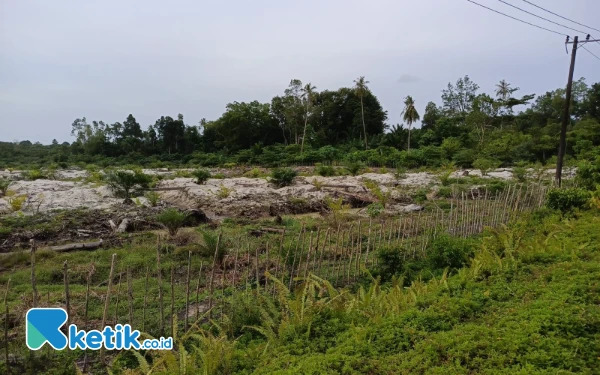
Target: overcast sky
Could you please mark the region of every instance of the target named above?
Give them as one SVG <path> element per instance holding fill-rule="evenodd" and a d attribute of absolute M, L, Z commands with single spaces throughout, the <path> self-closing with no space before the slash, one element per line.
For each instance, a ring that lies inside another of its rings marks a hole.
<path fill-rule="evenodd" d="M 351 86 L 358 76 L 364 75 L 388 114 L 390 124 L 399 123 L 403 97 L 413 95 L 421 113 L 428 101 L 440 102 L 441 91 L 449 82 L 467 74 L 487 92 L 493 92 L 495 82 L 504 79 L 521 88 L 521 94 L 540 93 L 566 85 L 569 57 L 565 52 L 564 37 L 531 27 L 486 10 L 464 0 L 274 0 L 184 1 L 142 0 L 65 1 L 0 0 L 0 140 L 71 141 L 70 126 L 75 118 L 85 116 L 88 120 L 123 121 L 130 112 L 136 117 L 144 129 L 162 115 L 184 114 L 186 123 L 196 125 L 201 118 L 217 119 L 230 101 L 267 101 L 282 93 L 292 78 L 312 83 L 320 90 Z M 600 0 L 530 0 L 535 3 L 578 22 L 600 29 Z M 579 52 L 575 77 L 587 77 L 588 84 L 600 81 L 600 61 L 583 50 Z M 476 0 L 482 4 L 540 25 L 573 35 L 577 33 L 531 17 L 496 0 Z M 580 27 L 534 8 L 520 0 L 505 1 L 576 28 Z M 600 44 L 586 47 L 600 56 Z"/>

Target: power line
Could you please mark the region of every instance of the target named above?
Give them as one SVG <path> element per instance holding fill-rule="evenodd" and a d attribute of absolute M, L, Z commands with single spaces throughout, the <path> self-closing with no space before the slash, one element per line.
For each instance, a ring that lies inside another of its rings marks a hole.
<path fill-rule="evenodd" d="M 572 28 L 559 23 L 553 21 L 538 15 L 523 9 L 507 2 L 503 0 L 497 0 L 505 4 L 521 11 L 528 14 L 546 21 L 565 28 L 584 34 L 588 34 L 587 32 Z"/>
<path fill-rule="evenodd" d="M 558 35 L 565 36 L 566 34 L 555 31 L 541 26 L 536 25 L 531 23 L 512 16 L 506 14 L 496 10 L 483 5 L 471 0 L 467 0 L 467 1 L 484 8 L 512 19 L 529 25 L 543 30 L 551 32 Z"/>
<path fill-rule="evenodd" d="M 562 16 L 558 14 L 548 10 L 531 2 L 527 0 L 522 0 L 525 2 L 533 6 L 545 11 L 558 17 L 574 23 L 596 31 L 600 32 L 600 30 L 580 23 L 570 19 Z"/>
<path fill-rule="evenodd" d="M 582 48 L 592 55 L 593 56 L 599 60 L 600 60 L 600 57 L 599 57 L 586 48 L 585 46 L 581 45 L 581 49 Z"/>

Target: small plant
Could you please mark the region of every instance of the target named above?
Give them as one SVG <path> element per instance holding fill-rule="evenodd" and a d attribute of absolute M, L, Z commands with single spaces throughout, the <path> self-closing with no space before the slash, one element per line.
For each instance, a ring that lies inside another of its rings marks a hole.
<path fill-rule="evenodd" d="M 448 186 L 443 186 L 439 188 L 436 195 L 440 198 L 451 198 L 453 194 L 452 188 Z"/>
<path fill-rule="evenodd" d="M 342 198 L 334 199 L 327 196 L 324 200 L 328 208 L 331 213 L 331 216 L 333 220 L 333 224 L 336 225 L 338 224 L 341 217 L 342 211 L 350 208 L 349 204 L 344 206 Z"/>
<path fill-rule="evenodd" d="M 396 169 L 395 176 L 397 179 L 402 179 L 406 178 L 407 169 L 406 168 L 402 166 L 398 166 Z"/>
<path fill-rule="evenodd" d="M 294 180 L 297 175 L 296 171 L 290 168 L 284 168 L 280 169 L 276 169 L 272 171 L 271 178 L 271 182 L 279 187 L 284 187 L 292 184 Z"/>
<path fill-rule="evenodd" d="M 253 169 L 244 173 L 244 176 L 250 178 L 260 178 L 265 176 L 265 174 L 258 168 L 253 168 Z"/>
<path fill-rule="evenodd" d="M 41 170 L 37 169 L 31 169 L 33 170 L 26 171 L 22 173 L 22 176 L 27 180 L 34 181 L 40 179 L 46 179 L 47 177 Z"/>
<path fill-rule="evenodd" d="M 586 208 L 591 197 L 591 193 L 585 189 L 577 188 L 570 188 L 564 189 L 556 188 L 549 190 L 547 198 L 547 206 L 552 209 L 558 210 L 565 213 L 578 209 L 582 209 Z"/>
<path fill-rule="evenodd" d="M 7 192 L 9 187 L 12 183 L 13 182 L 9 180 L 4 178 L 0 178 L 0 197 L 3 196 L 5 196 Z"/>
<path fill-rule="evenodd" d="M 324 181 L 318 180 L 317 178 L 313 178 L 311 182 L 311 184 L 315 187 L 317 191 L 321 191 L 323 186 Z"/>
<path fill-rule="evenodd" d="M 439 179 L 443 187 L 444 186 L 445 187 L 449 186 L 452 182 L 451 176 L 453 172 L 452 170 L 449 170 L 444 172 L 439 175 Z"/>
<path fill-rule="evenodd" d="M 152 207 L 156 207 L 158 204 L 160 200 L 160 197 L 158 193 L 153 191 L 150 191 L 146 193 L 145 196 L 151 206 Z"/>
<path fill-rule="evenodd" d="M 369 217 L 374 218 L 375 218 L 381 215 L 384 209 L 383 205 L 380 203 L 371 203 L 367 208 L 367 213 Z"/>
<path fill-rule="evenodd" d="M 385 167 L 381 167 L 379 170 L 379 173 L 382 174 L 387 174 L 388 172 L 387 167 L 383 166 Z"/>
<path fill-rule="evenodd" d="M 427 197 L 428 191 L 425 189 L 419 189 L 412 196 L 416 203 L 422 204 L 423 203 L 426 201 L 427 201 Z"/>
<path fill-rule="evenodd" d="M 328 177 L 335 176 L 336 172 L 334 167 L 325 165 L 318 163 L 315 170 L 317 174 L 324 177 Z"/>
<path fill-rule="evenodd" d="M 434 239 L 427 249 L 427 259 L 432 269 L 442 269 L 448 267 L 454 269 L 460 268 L 466 264 L 469 258 L 473 253 L 473 247 L 471 241 L 468 239 L 454 237 L 444 234 Z"/>
<path fill-rule="evenodd" d="M 9 194 L 8 202 L 12 210 L 12 211 L 16 212 L 21 210 L 22 209 L 24 204 L 27 199 L 27 195 L 19 195 Z"/>
<path fill-rule="evenodd" d="M 200 254 L 204 257 L 213 258 L 216 252 L 216 260 L 217 264 L 222 264 L 224 259 L 228 252 L 227 243 L 223 237 L 218 242 L 218 235 L 215 231 L 200 230 L 200 233 L 203 239 L 203 244 L 199 246 Z M 217 241 L 218 243 L 218 250 L 217 247 Z"/>
<path fill-rule="evenodd" d="M 208 170 L 204 169 L 197 169 L 192 172 L 192 176 L 194 176 L 196 180 L 196 183 L 200 185 L 205 184 L 208 179 L 211 178 L 211 174 Z"/>
<path fill-rule="evenodd" d="M 595 161 L 591 162 L 584 162 L 579 165 L 576 175 L 576 179 L 579 185 L 589 190 L 593 190 L 597 185 L 600 185 L 600 155 Z"/>
<path fill-rule="evenodd" d="M 116 195 L 125 199 L 124 203 L 130 204 L 133 203 L 131 199 L 132 195 L 136 195 L 141 193 L 147 189 L 152 179 L 150 176 L 145 174 L 138 170 L 134 171 L 123 170 L 119 170 L 108 174 L 106 178 L 110 187 Z"/>
<path fill-rule="evenodd" d="M 523 167 L 515 167 L 512 172 L 513 178 L 520 182 L 526 182 L 527 178 L 527 169 Z"/>
<path fill-rule="evenodd" d="M 362 163 L 356 162 L 348 162 L 345 167 L 348 172 L 353 176 L 355 176 L 359 174 L 360 172 L 364 167 Z"/>
<path fill-rule="evenodd" d="M 230 195 L 234 190 L 231 188 L 226 187 L 224 184 L 221 184 L 220 186 L 215 193 L 216 196 L 220 199 L 225 199 L 229 197 Z"/>
<path fill-rule="evenodd" d="M 225 179 L 226 177 L 226 175 L 222 173 L 218 173 L 213 176 L 214 179 Z"/>
<path fill-rule="evenodd" d="M 488 172 L 493 169 L 497 168 L 500 164 L 498 161 L 490 159 L 484 158 L 477 158 L 473 163 L 473 167 L 480 170 L 483 176 L 487 176 Z"/>
<path fill-rule="evenodd" d="M 184 224 L 188 215 L 174 208 L 169 208 L 161 213 L 156 217 L 156 221 L 162 224 L 168 231 L 170 236 L 172 237 L 176 236 L 179 230 Z"/>
<path fill-rule="evenodd" d="M 391 197 L 391 190 L 383 191 L 379 185 L 375 182 L 366 178 L 363 183 L 378 200 L 381 205 L 385 208 Z"/>

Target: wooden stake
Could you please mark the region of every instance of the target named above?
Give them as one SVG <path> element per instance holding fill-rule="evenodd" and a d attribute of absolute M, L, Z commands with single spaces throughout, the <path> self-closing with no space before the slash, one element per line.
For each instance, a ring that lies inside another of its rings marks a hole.
<path fill-rule="evenodd" d="M 149 266 L 147 266 L 145 278 L 145 291 L 143 301 L 143 307 L 142 328 L 142 332 L 145 332 L 146 311 L 147 303 L 148 290 L 149 270 Z"/>
<path fill-rule="evenodd" d="M 162 289 L 162 274 L 161 259 L 160 252 L 161 248 L 160 241 L 160 236 L 157 237 L 157 266 L 158 288 L 159 303 L 160 321 L 159 325 L 160 329 L 160 336 L 165 336 L 164 329 L 164 299 Z"/>
<path fill-rule="evenodd" d="M 34 239 L 30 239 L 31 251 L 31 280 L 33 296 L 33 306 L 34 308 L 38 306 L 38 295 L 36 281 L 35 262 L 36 244 Z"/>
<path fill-rule="evenodd" d="M 209 296 L 208 317 L 210 321 L 212 314 L 214 287 L 214 278 L 216 263 L 216 261 L 222 233 L 219 233 L 219 235 L 217 239 L 217 242 L 213 259 L 211 274 L 209 288 Z"/>
<path fill-rule="evenodd" d="M 9 309 L 7 299 L 11 281 L 9 277 L 6 287 L 5 296 L 4 295 L 5 315 L 4 337 L 5 347 L 5 361 L 7 370 L 7 374 L 10 374 L 11 372 L 9 360 L 9 343 L 8 339 L 9 321 Z"/>
<path fill-rule="evenodd" d="M 119 276 L 118 286 L 117 289 L 115 314 L 114 321 L 114 325 L 116 325 L 118 321 L 118 311 L 120 294 L 121 284 L 121 280 L 122 274 L 120 271 Z"/>
<path fill-rule="evenodd" d="M 63 264 L 64 281 L 65 297 L 66 306 L 67 318 L 67 327 L 71 326 L 70 325 L 71 318 L 70 301 L 69 285 L 68 276 L 68 262 L 66 259 Z"/>
<path fill-rule="evenodd" d="M 176 328 L 174 325 L 174 313 L 175 315 L 174 306 L 174 299 L 175 301 L 174 294 L 174 267 L 175 266 L 171 265 L 170 281 L 171 287 L 171 295 L 170 324 L 172 337 L 176 337 Z"/>
<path fill-rule="evenodd" d="M 133 295 L 132 284 L 130 267 L 128 266 L 127 265 L 126 270 L 127 285 L 128 305 L 128 322 L 130 326 L 133 326 Z"/>
<path fill-rule="evenodd" d="M 106 320 L 107 318 L 110 299 L 111 288 L 112 286 L 112 281 L 114 273 L 114 269 L 116 257 L 116 254 L 112 254 L 111 265 L 108 282 L 104 308 L 103 311 L 103 315 L 101 325 L 102 330 L 106 325 Z M 104 366 L 104 351 L 101 347 L 100 356 L 100 361 Z"/>
<path fill-rule="evenodd" d="M 196 312 L 195 321 L 198 322 L 199 318 L 199 309 L 200 311 L 199 304 L 199 297 L 200 285 L 202 273 L 203 265 L 203 261 L 201 261 L 200 268 L 198 276 L 196 292 Z"/>
<path fill-rule="evenodd" d="M 185 309 L 184 328 L 184 332 L 187 332 L 188 328 L 189 305 L 190 290 L 191 268 L 191 255 L 192 255 L 191 251 L 188 251 L 188 263 L 187 268 L 186 289 L 186 305 Z"/>

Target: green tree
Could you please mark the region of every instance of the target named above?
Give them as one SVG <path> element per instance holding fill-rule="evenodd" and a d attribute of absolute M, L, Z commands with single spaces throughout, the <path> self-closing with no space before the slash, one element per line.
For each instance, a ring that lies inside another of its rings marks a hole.
<path fill-rule="evenodd" d="M 408 125 L 408 146 L 407 148 L 410 152 L 410 143 L 412 124 L 419 120 L 420 117 L 415 107 L 415 102 L 411 96 L 407 96 L 404 101 L 404 108 L 402 112 L 403 119 Z"/>
<path fill-rule="evenodd" d="M 301 97 L 304 102 L 305 106 L 305 119 L 302 139 L 301 148 L 301 154 L 303 153 L 307 127 L 311 108 L 313 104 L 316 87 L 308 83 L 303 87 L 301 91 L 302 93 Z"/>
<path fill-rule="evenodd" d="M 369 90 L 367 85 L 370 81 L 366 81 L 364 76 L 360 76 L 358 79 L 354 80 L 355 86 L 355 90 L 357 95 L 360 99 L 361 107 L 361 114 L 363 129 L 363 133 L 364 139 L 365 149 L 368 149 L 368 144 L 366 128 L 365 122 L 364 107 L 363 101 L 364 97 L 368 94 Z"/>

